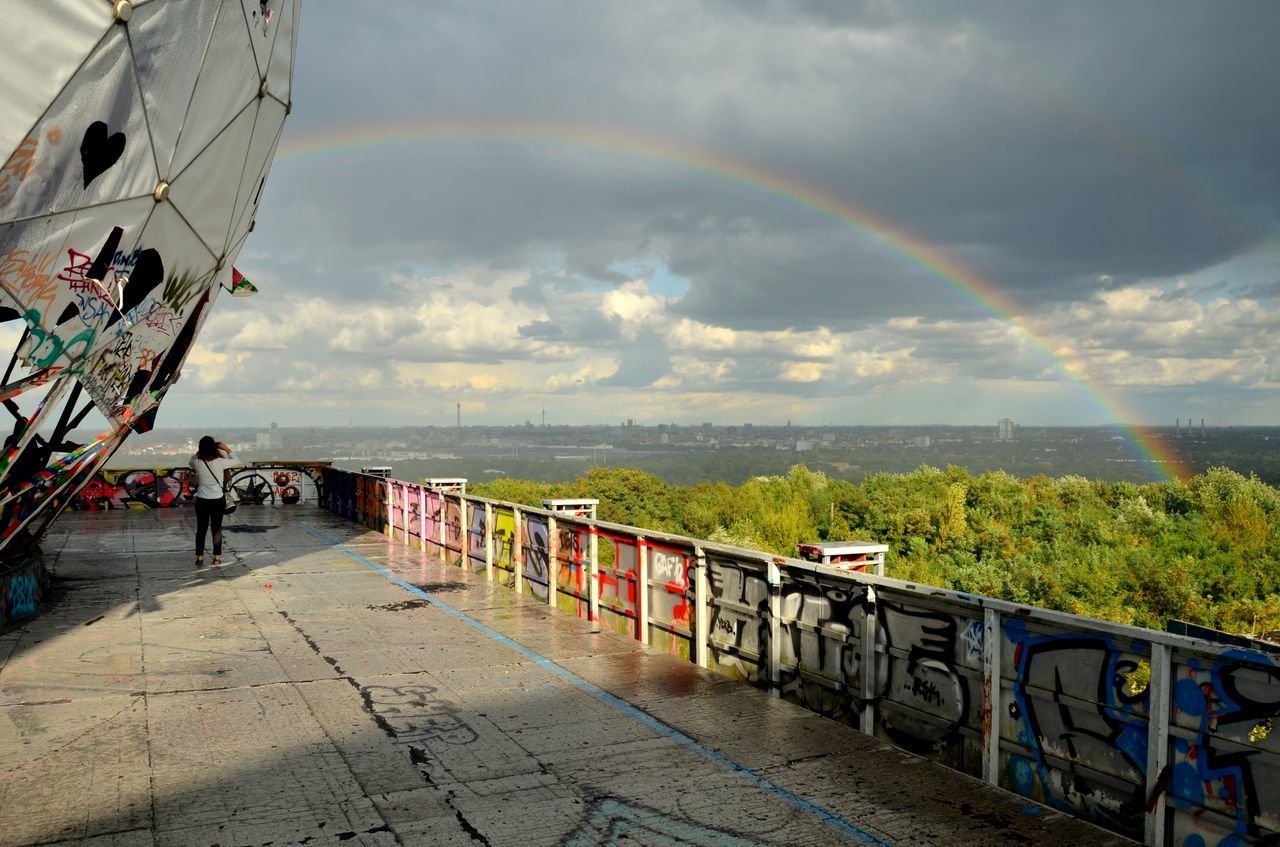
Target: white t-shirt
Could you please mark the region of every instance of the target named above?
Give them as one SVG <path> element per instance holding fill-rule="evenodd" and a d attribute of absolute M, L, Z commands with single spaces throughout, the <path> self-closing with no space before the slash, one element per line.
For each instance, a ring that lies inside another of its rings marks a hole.
<path fill-rule="evenodd" d="M 241 462 L 234 454 L 205 461 L 194 455 L 189 463 L 189 467 L 195 472 L 197 481 L 197 489 L 194 496 L 203 499 L 222 499 L 224 494 L 223 483 L 224 471 L 229 468 L 239 467 Z"/>

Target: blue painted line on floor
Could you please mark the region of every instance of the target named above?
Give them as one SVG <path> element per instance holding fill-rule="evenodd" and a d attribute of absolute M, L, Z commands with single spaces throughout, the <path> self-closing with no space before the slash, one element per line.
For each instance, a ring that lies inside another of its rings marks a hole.
<path fill-rule="evenodd" d="M 300 523 L 305 531 L 449 615 L 531 660 L 540 667 L 583 692 L 623 713 L 644 726 L 740 777 L 799 811 L 809 815 L 861 844 L 892 847 L 891 844 L 851 823 L 838 815 L 713 750 L 634 705 L 580 677 L 564 667 L 491 628 L 431 594 L 406 581 L 310 526 Z"/>

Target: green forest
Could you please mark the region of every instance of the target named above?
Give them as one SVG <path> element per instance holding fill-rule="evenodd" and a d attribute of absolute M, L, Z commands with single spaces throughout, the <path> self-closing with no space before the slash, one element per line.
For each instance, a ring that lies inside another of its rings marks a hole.
<path fill-rule="evenodd" d="M 548 497 L 598 497 L 600 519 L 788 555 L 798 542 L 857 540 L 889 544 L 886 574 L 896 578 L 1162 630 L 1171 618 L 1254 637 L 1280 629 L 1280 490 L 1232 470 L 1214 467 L 1184 482 L 1135 483 L 1094 481 L 1078 476 L 1018 478 L 998 470 L 975 475 L 963 468 L 920 467 L 907 474 L 876 473 L 858 483 L 832 478 L 798 464 L 783 475 L 754 478 L 737 487 L 721 482 L 678 487 L 635 468 L 594 467 L 571 482 L 550 483 L 503 479 L 472 485 L 473 494 L 535 506 Z"/>

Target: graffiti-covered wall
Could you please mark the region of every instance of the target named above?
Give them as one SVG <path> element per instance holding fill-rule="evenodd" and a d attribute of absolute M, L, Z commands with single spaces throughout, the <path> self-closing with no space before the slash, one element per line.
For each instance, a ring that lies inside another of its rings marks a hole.
<path fill-rule="evenodd" d="M 1145 843 L 1206 847 L 1280 841 L 1280 656 L 933 588 L 716 544 L 329 468 L 326 472 L 327 508 L 512 589 L 855 726 L 882 740 Z"/>
<path fill-rule="evenodd" d="M 166 508 L 189 505 L 194 499 L 194 474 L 187 466 L 175 468 L 99 470 L 68 504 L 68 508 L 78 511 Z M 300 503 L 320 504 L 322 498 L 323 472 L 330 464 L 326 462 L 254 462 L 233 471 L 231 486 L 238 500 L 244 505 L 290 505 Z"/>

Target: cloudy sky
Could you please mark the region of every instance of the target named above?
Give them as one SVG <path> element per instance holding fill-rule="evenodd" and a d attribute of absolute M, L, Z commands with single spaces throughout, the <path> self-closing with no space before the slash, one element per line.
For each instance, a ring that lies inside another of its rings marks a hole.
<path fill-rule="evenodd" d="M 1087 424 L 1205 419 L 1211 424 L 1280 424 L 1280 61 L 1275 60 L 1280 4 L 1273 2 L 911 3 L 767 0 L 518 2 L 385 0 L 365 4 L 309 3 L 303 12 L 291 116 L 254 231 L 237 264 L 263 291 L 253 300 L 221 300 L 160 416 L 160 424 L 451 424 L 460 401 L 465 423 L 557 422 L 962 423 Z"/>

